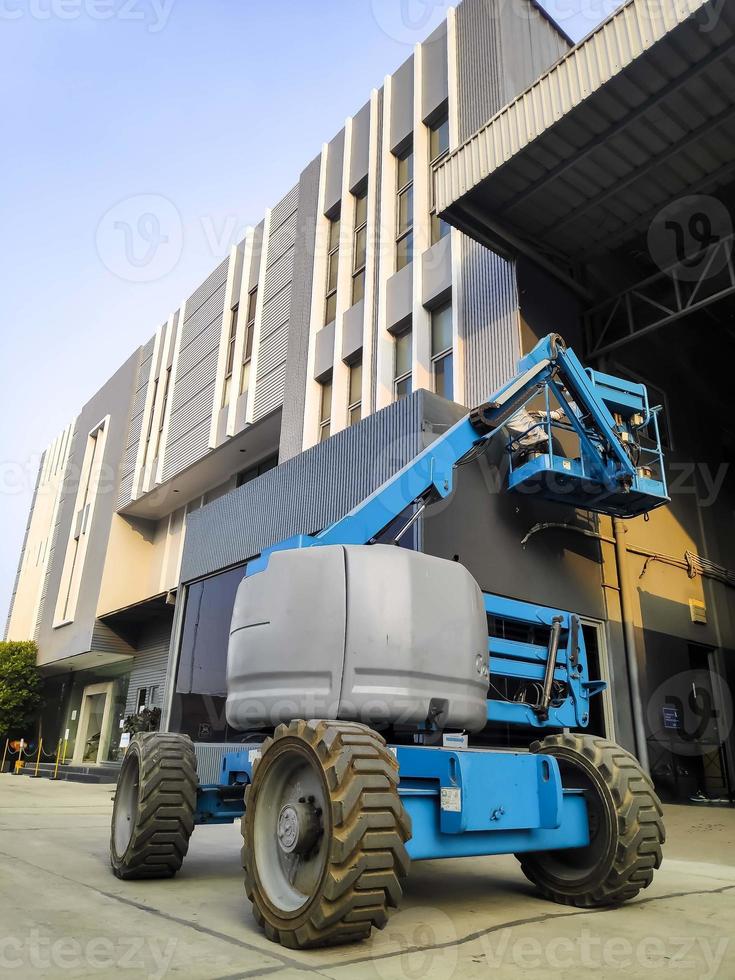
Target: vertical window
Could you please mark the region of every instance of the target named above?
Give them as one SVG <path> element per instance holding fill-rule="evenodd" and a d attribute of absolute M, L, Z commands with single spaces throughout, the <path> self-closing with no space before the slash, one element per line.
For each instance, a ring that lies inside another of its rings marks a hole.
<path fill-rule="evenodd" d="M 329 223 L 327 270 L 326 298 L 324 323 L 326 325 L 336 320 L 338 274 L 339 264 L 339 249 L 341 226 L 340 216 L 336 215 Z"/>
<path fill-rule="evenodd" d="M 248 298 L 248 304 L 244 343 L 240 384 L 240 395 L 245 394 L 249 388 L 251 359 L 252 360 L 253 343 L 257 306 L 258 289 L 256 287 L 250 291 Z"/>
<path fill-rule="evenodd" d="M 352 364 L 349 369 L 348 417 L 348 426 L 358 423 L 361 419 L 362 377 L 362 361 L 360 360 Z"/>
<path fill-rule="evenodd" d="M 414 166 L 413 149 L 409 147 L 397 160 L 397 270 L 399 271 L 413 260 L 413 188 Z"/>
<path fill-rule="evenodd" d="M 234 359 L 239 313 L 239 304 L 236 304 L 231 311 L 229 334 L 228 338 L 222 407 L 227 406 L 230 402 L 234 364 Z"/>
<path fill-rule="evenodd" d="M 65 622 L 73 618 L 79 591 L 81 575 L 86 553 L 88 535 L 95 498 L 97 494 L 105 442 L 105 422 L 103 422 L 89 434 L 82 467 L 80 484 L 75 504 L 74 516 L 58 594 L 55 620 Z"/>
<path fill-rule="evenodd" d="M 277 467 L 278 463 L 278 455 L 276 454 L 245 470 L 237 474 L 236 481 L 236 486 L 238 488 Z"/>
<path fill-rule="evenodd" d="M 367 188 L 356 195 L 355 204 L 355 226 L 353 248 L 352 305 L 364 299 L 365 287 L 366 263 L 367 231 Z"/>
<path fill-rule="evenodd" d="M 397 401 L 409 396 L 412 391 L 412 333 L 410 329 L 395 339 L 394 386 L 394 397 Z"/>
<path fill-rule="evenodd" d="M 154 382 L 153 392 L 147 426 L 143 462 L 143 467 L 147 464 L 149 457 L 151 442 L 153 431 L 153 422 L 159 382 L 157 377 Z"/>
<path fill-rule="evenodd" d="M 446 304 L 432 312 L 431 319 L 432 341 L 431 347 L 434 384 L 434 389 L 437 394 L 449 400 L 453 400 L 454 396 L 453 385 L 453 335 L 452 308 L 451 304 Z"/>
<path fill-rule="evenodd" d="M 168 403 L 171 375 L 171 367 L 169 366 L 166 371 L 161 409 L 153 454 L 153 459 L 157 458 L 159 454 L 166 415 Z"/>
<path fill-rule="evenodd" d="M 319 442 L 322 442 L 329 438 L 331 427 L 332 395 L 332 377 L 321 384 L 320 410 L 319 419 Z"/>
<path fill-rule="evenodd" d="M 436 120 L 429 128 L 430 164 L 431 212 L 431 244 L 435 244 L 450 231 L 450 226 L 437 215 L 434 196 L 433 168 L 449 154 L 449 124 L 448 115 L 445 111 L 442 117 Z"/>

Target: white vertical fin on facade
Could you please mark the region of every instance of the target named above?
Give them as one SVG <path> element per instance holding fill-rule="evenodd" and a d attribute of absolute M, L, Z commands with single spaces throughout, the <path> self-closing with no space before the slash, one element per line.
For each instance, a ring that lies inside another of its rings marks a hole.
<path fill-rule="evenodd" d="M 138 443 L 133 484 L 132 499 L 137 499 L 143 491 L 145 479 L 146 453 L 148 442 L 147 435 L 152 429 L 157 387 L 155 383 L 157 367 L 160 360 L 160 353 L 163 337 L 164 327 L 159 327 L 155 335 L 154 344 L 147 384 L 140 436 Z"/>
<path fill-rule="evenodd" d="M 342 359 L 343 322 L 344 314 L 350 305 L 353 261 L 353 250 L 355 219 L 355 197 L 350 191 L 350 175 L 352 154 L 353 120 L 350 116 L 345 123 L 345 128 L 340 208 L 340 233 L 334 342 L 332 403 L 331 410 L 331 435 L 346 428 L 349 378 L 349 369 Z"/>
<path fill-rule="evenodd" d="M 379 103 L 380 96 L 377 90 L 373 88 L 370 99 L 370 116 L 367 215 L 367 229 L 363 337 L 362 405 L 364 406 L 363 415 L 371 414 L 374 410 L 372 377 L 375 367 L 373 360 L 373 341 L 375 326 L 375 310 L 377 299 L 375 286 L 376 278 L 376 269 L 379 259 L 380 237 L 378 229 L 378 203 L 380 191 L 380 181 L 381 163 L 379 150 L 380 144 L 380 136 L 378 128 L 380 118 Z"/>
<path fill-rule="evenodd" d="M 158 370 L 158 382 L 153 410 L 152 427 L 152 437 L 156 442 L 157 453 L 152 453 L 143 470 L 140 493 L 149 492 L 155 484 L 159 467 L 162 448 L 162 437 L 159 442 L 158 435 L 161 428 L 162 414 L 167 411 L 171 400 L 171 383 L 169 379 L 169 389 L 167 398 L 165 379 L 167 374 L 167 365 L 175 330 L 176 314 L 172 313 L 167 323 L 163 329 L 163 338 L 160 362 Z M 153 361 L 154 369 L 157 359 L 155 351 Z"/>
<path fill-rule="evenodd" d="M 232 312 L 232 300 L 235 284 L 235 276 L 238 271 L 238 245 L 233 245 L 230 252 L 225 290 L 222 324 L 214 387 L 209 440 L 209 448 L 217 448 L 217 433 L 219 416 L 223 401 L 225 380 Z M 229 405 L 237 398 L 231 396 Z"/>
<path fill-rule="evenodd" d="M 391 150 L 391 124 L 392 76 L 386 76 L 384 84 L 382 157 L 381 166 L 381 204 L 378 225 L 378 250 L 379 254 L 378 297 L 379 304 L 377 358 L 376 411 L 386 407 L 393 399 L 394 340 L 385 328 L 387 317 L 387 282 L 396 271 L 395 243 L 396 233 L 396 194 L 397 166 L 396 159 Z"/>
<path fill-rule="evenodd" d="M 46 576 L 52 551 L 53 541 L 74 425 L 70 423 L 56 438 L 44 453 L 30 512 L 5 634 L 7 639 L 28 640 L 34 638 L 41 612 Z"/>
<path fill-rule="evenodd" d="M 174 397 L 174 389 L 177 377 L 179 357 L 182 339 L 183 327 L 186 316 L 186 300 L 181 305 L 178 320 L 175 320 L 175 314 L 170 323 L 176 322 L 178 325 L 175 331 L 175 343 L 171 368 L 170 383 L 170 388 L 167 403 L 165 407 L 165 413 L 159 448 L 157 468 L 155 478 L 155 483 L 162 483 L 167 444 Z"/>
<path fill-rule="evenodd" d="M 453 370 L 454 400 L 461 404 L 465 404 L 465 374 L 464 370 L 465 356 L 463 297 L 462 270 L 462 234 L 455 228 L 451 228 L 452 304 L 453 346 L 454 351 Z M 450 144 L 450 152 L 458 146 L 460 140 L 458 47 L 456 9 L 452 7 L 448 10 L 447 21 L 448 68 L 448 109 Z"/>
<path fill-rule="evenodd" d="M 308 449 L 317 442 L 319 425 L 320 386 L 314 379 L 314 372 L 316 348 L 316 335 L 323 326 L 325 305 L 329 222 L 324 213 L 325 202 L 328 156 L 329 148 L 326 142 L 322 148 L 318 198 L 313 271 L 313 282 L 307 366 L 306 393 L 304 412 L 304 425 L 303 448 Z"/>
<path fill-rule="evenodd" d="M 260 260 L 256 304 L 256 315 L 253 334 L 253 350 L 250 373 L 250 381 L 245 418 L 246 424 L 251 424 L 255 419 L 255 412 L 256 392 L 258 381 L 258 366 L 261 337 L 267 268 L 267 260 L 272 220 L 272 209 L 268 209 L 265 216 L 260 255 Z"/>
<path fill-rule="evenodd" d="M 423 75 L 423 44 L 416 44 L 414 52 L 414 71 L 413 142 L 414 164 L 413 201 L 414 206 L 413 225 L 413 252 L 412 355 L 412 389 L 423 388 L 432 390 L 433 384 L 431 369 L 431 315 L 423 304 L 423 254 L 430 246 L 430 169 L 429 128 L 424 124 L 422 109 Z"/>
<path fill-rule="evenodd" d="M 253 255 L 253 250 L 255 231 L 253 227 L 248 227 L 246 231 L 244 240 L 242 244 L 242 261 L 240 269 L 239 308 L 239 313 L 234 355 L 234 368 L 233 381 L 235 381 L 229 403 L 226 430 L 227 437 L 233 436 L 236 431 L 237 407 L 242 378 L 248 314 L 250 272 Z M 256 301 L 263 299 L 259 296 Z"/>

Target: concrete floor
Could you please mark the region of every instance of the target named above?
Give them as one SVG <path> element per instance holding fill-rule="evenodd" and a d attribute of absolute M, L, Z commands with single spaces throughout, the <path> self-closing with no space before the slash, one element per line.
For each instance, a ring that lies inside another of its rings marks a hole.
<path fill-rule="evenodd" d="M 290 952 L 268 942 L 256 927 L 242 889 L 238 826 L 198 828 L 183 869 L 173 881 L 123 883 L 110 874 L 107 855 L 112 788 L 0 775 L 0 977 L 150 977 L 223 978 L 268 976 L 274 980 L 319 976 L 342 980 L 438 980 L 483 977 L 570 978 L 594 972 L 599 977 L 735 978 L 735 810 L 667 807 L 668 840 L 664 865 L 649 889 L 636 901 L 617 910 L 589 913 L 554 905 L 538 898 L 511 857 L 415 864 L 408 882 L 402 910 L 393 916 L 387 928 L 362 945 L 308 953 Z"/>

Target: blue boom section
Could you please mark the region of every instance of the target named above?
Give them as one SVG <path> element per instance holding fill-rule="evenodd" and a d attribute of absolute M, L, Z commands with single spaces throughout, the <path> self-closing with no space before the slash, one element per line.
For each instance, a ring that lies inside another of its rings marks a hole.
<path fill-rule="evenodd" d="M 541 399 L 550 413 L 552 400 L 565 410 L 567 422 L 543 421 L 549 441 L 561 429 L 577 439 L 579 456 L 571 458 L 551 451 L 535 455 L 533 460 L 510 469 L 508 489 L 538 494 L 550 499 L 610 515 L 635 516 L 668 502 L 656 410 L 649 409 L 645 387 L 584 369 L 572 350 L 556 335 L 548 335 L 519 363 L 517 376 L 483 404 L 446 431 L 402 469 L 341 519 L 315 535 L 298 535 L 273 546 L 248 565 L 248 576 L 265 569 L 269 555 L 275 551 L 324 545 L 355 545 L 372 543 L 386 527 L 411 508 L 422 508 L 453 493 L 456 467 L 480 451 L 485 442 L 503 431 L 502 426 L 534 399 Z M 642 446 L 640 432 L 652 433 L 653 446 Z M 508 446 L 512 461 L 514 450 L 512 439 Z M 651 465 L 640 465 L 642 455 Z"/>

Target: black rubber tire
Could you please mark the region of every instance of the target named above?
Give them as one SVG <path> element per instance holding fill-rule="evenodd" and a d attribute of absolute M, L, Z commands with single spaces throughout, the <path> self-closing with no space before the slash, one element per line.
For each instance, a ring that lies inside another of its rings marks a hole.
<path fill-rule="evenodd" d="M 194 827 L 198 783 L 193 745 L 188 736 L 163 733 L 140 733 L 133 738 L 123 761 L 115 795 L 110 844 L 110 861 L 115 875 L 122 879 L 171 878 L 181 868 Z"/>
<path fill-rule="evenodd" d="M 551 736 L 531 745 L 531 751 L 552 756 L 559 761 L 564 787 L 584 788 L 590 815 L 590 843 L 587 848 L 521 854 L 517 855 L 526 876 L 548 898 L 558 903 L 583 908 L 592 908 L 618 905 L 633 898 L 651 883 L 655 870 L 661 866 L 665 832 L 661 805 L 651 782 L 635 758 L 615 743 L 591 735 L 564 734 Z"/>
<path fill-rule="evenodd" d="M 383 738 L 370 728 L 356 723 L 296 720 L 277 729 L 273 737 L 264 744 L 261 758 L 255 763 L 252 782 L 245 791 L 245 813 L 242 819 L 243 848 L 242 853 L 246 893 L 252 904 L 254 917 L 270 940 L 295 950 L 360 941 L 368 937 L 373 926 L 383 929 L 388 919 L 388 907 L 397 907 L 402 895 L 401 881 L 408 873 L 410 862 L 404 843 L 411 837 L 411 825 L 398 794 L 398 765 Z M 323 779 L 325 797 L 329 802 L 322 815 L 323 833 L 331 836 L 325 864 L 319 884 L 306 903 L 294 913 L 285 913 L 270 902 L 259 878 L 253 829 L 261 791 L 269 767 L 283 752 L 294 751 L 294 745 L 303 753 L 305 745 Z"/>

